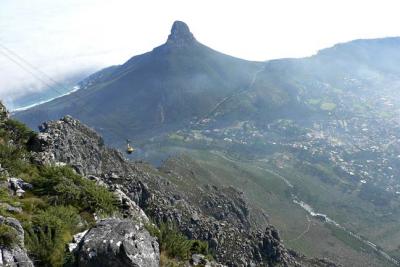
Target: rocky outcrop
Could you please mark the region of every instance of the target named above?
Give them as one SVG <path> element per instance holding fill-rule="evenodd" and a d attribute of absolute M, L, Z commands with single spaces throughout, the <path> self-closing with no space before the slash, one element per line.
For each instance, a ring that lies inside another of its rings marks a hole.
<path fill-rule="evenodd" d="M 150 221 L 149 219 L 142 209 L 119 188 L 118 189 L 119 185 L 115 185 L 114 187 L 113 185 L 115 196 L 116 194 L 117 199 L 119 202 L 120 209 L 122 214 L 124 218 L 129 218 L 134 220 L 141 225 L 147 224 L 151 222 Z"/>
<path fill-rule="evenodd" d="M 0 246 L 0 266 L 10 266 L 29 267 L 34 267 L 32 260 L 28 257 L 27 252 L 24 246 L 24 231 L 19 221 L 13 218 L 0 216 L 0 225 L 6 225 L 14 229 L 15 233 L 15 240 L 11 244 L 7 245 Z"/>
<path fill-rule="evenodd" d="M 277 230 L 266 222 L 266 217 L 264 227 L 254 224 L 251 218 L 252 209 L 247 204 L 241 193 L 233 188 L 225 188 L 209 187 L 193 183 L 186 190 L 179 186 L 184 178 L 177 176 L 172 172 L 167 170 L 159 170 L 145 163 L 126 161 L 120 152 L 105 147 L 101 138 L 92 130 L 70 117 L 66 117 L 58 121 L 47 122 L 41 126 L 41 130 L 32 147 L 36 152 L 35 157 L 38 162 L 54 164 L 68 164 L 74 167 L 76 171 L 107 186 L 118 193 L 122 203 L 129 207 L 134 201 L 133 210 L 135 205 L 145 212 L 151 219 L 158 223 L 167 222 L 174 224 L 189 238 L 205 240 L 215 255 L 216 261 L 229 266 L 271 266 L 275 265 L 290 266 L 299 266 L 299 256 L 286 249 L 281 241 Z M 116 246 L 116 239 L 111 237 L 112 231 L 109 224 L 119 228 L 120 222 L 108 221 L 100 224 L 87 233 L 81 244 L 79 257 L 82 262 L 90 264 L 92 258 L 95 263 L 108 262 L 105 257 L 108 248 L 112 258 L 119 264 L 137 252 L 127 245 L 128 255 L 121 256 L 120 251 Z M 97 247 L 95 254 L 88 252 Z M 133 217 L 139 216 L 132 212 Z M 96 235 L 105 237 L 100 239 Z"/>
<path fill-rule="evenodd" d="M 155 267 L 159 266 L 159 249 L 158 244 L 154 238 L 142 227 L 140 227 L 131 220 L 126 219 L 108 218 L 100 221 L 83 236 L 76 250 L 78 261 L 78 266 L 93 267 L 139 267 L 137 266 Z"/>
<path fill-rule="evenodd" d="M 196 206 L 200 208 L 202 213 L 212 217 L 220 221 L 226 221 L 246 231 L 253 229 L 264 229 L 268 224 L 268 217 L 264 211 L 251 204 L 242 192 L 231 186 L 219 186 L 208 184 L 202 185 L 202 178 L 197 178 L 197 172 L 203 171 L 202 167 L 190 157 L 184 154 L 181 154 L 167 159 L 159 169 L 168 176 L 172 180 L 176 180 L 181 185 L 179 189 L 185 193 L 184 198 L 188 200 L 192 206 Z M 197 190 L 192 190 L 193 186 Z"/>
<path fill-rule="evenodd" d="M 181 21 L 175 21 L 172 26 L 170 36 L 169 34 L 168 39 L 166 44 L 172 46 L 183 46 L 194 43 L 196 41 L 192 33 L 191 33 L 187 24 Z"/>
<path fill-rule="evenodd" d="M 62 120 L 43 123 L 39 128 L 40 132 L 38 138 L 31 141 L 30 148 L 41 153 L 36 154 L 36 160 L 43 164 L 67 164 L 71 166 L 80 174 L 85 176 L 90 175 L 96 176 L 107 175 L 112 179 L 118 179 L 121 173 L 126 172 L 126 165 L 121 154 L 114 150 L 104 150 L 104 142 L 102 138 L 89 128 L 68 116 L 65 116 Z"/>
<path fill-rule="evenodd" d="M 19 197 L 23 197 L 25 193 L 26 190 L 32 189 L 32 185 L 23 181 L 23 180 L 19 178 L 11 177 L 12 178 L 8 178 L 8 187 L 12 194 Z"/>

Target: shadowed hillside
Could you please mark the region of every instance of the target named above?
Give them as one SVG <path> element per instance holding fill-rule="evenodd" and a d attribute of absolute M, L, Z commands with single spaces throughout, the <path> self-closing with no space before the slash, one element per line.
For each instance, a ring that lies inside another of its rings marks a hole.
<path fill-rule="evenodd" d="M 211 49 L 196 41 L 186 24 L 182 22 L 175 22 L 166 43 L 145 54 L 133 57 L 122 65 L 107 69 L 85 81 L 87 86 L 75 93 L 51 102 L 17 114 L 17 117 L 28 123 L 32 127 L 36 127 L 39 122 L 52 118 L 57 118 L 65 114 L 70 114 L 107 133 L 108 127 L 123 133 L 129 132 L 135 135 L 155 129 L 173 127 L 180 125 L 196 117 L 200 118 L 210 111 L 227 95 L 244 88 L 250 83 L 253 74 L 262 67 L 262 63 L 246 61 L 222 54 Z"/>

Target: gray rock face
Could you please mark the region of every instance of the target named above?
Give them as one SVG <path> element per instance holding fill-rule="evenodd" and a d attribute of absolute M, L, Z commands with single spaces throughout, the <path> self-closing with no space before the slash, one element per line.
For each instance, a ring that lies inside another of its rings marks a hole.
<path fill-rule="evenodd" d="M 175 224 L 181 232 L 190 238 L 203 240 L 207 241 L 218 262 L 230 266 L 300 266 L 299 262 L 300 256 L 286 249 L 280 239 L 278 232 L 267 223 L 265 215 L 259 216 L 264 220 L 264 224 L 256 223 L 251 214 L 263 212 L 253 212 L 240 192 L 232 188 L 217 188 L 200 185 L 192 185 L 191 190 L 182 191 L 173 181 L 172 177 L 183 181 L 190 178 L 190 172 L 181 177 L 168 169 L 157 169 L 145 163 L 126 161 L 118 151 L 105 147 L 101 138 L 92 130 L 70 117 L 66 117 L 58 121 L 46 122 L 42 127 L 36 143 L 36 158 L 39 162 L 56 164 L 65 163 L 75 167 L 78 172 L 108 187 L 118 195 L 121 205 L 126 207 L 124 214 L 127 218 L 140 217 L 144 210 L 151 219 L 157 222 L 167 222 Z M 119 230 L 113 230 L 109 225 L 113 225 L 125 233 L 114 220 L 108 223 L 104 222 L 88 232 L 79 249 L 80 265 L 89 264 L 88 266 L 106 266 L 97 264 L 108 264 L 112 258 L 116 265 L 107 266 L 132 266 L 126 263 L 132 264 L 139 247 L 130 246 L 136 242 L 132 241 L 123 243 Z M 136 223 L 139 228 L 141 223 Z M 143 223 L 147 218 L 143 217 Z"/>
<path fill-rule="evenodd" d="M 22 212 L 22 208 L 20 207 L 15 207 L 6 203 L 0 203 L 0 208 L 2 208 L 8 212 L 12 213 L 17 214 Z"/>
<path fill-rule="evenodd" d="M 78 246 L 82 239 L 86 234 L 88 231 L 89 230 L 85 230 L 85 231 L 78 233 L 73 236 L 73 238 L 72 242 L 68 244 L 68 251 L 71 252 L 75 253 Z"/>
<path fill-rule="evenodd" d="M 115 150 L 106 150 L 104 147 L 104 141 L 95 131 L 83 125 L 78 121 L 66 115 L 62 120 L 43 123 L 39 128 L 40 132 L 37 138 L 32 142 L 31 147 L 32 151 L 41 152 L 36 154 L 36 159 L 39 163 L 56 165 L 62 163 L 70 165 L 80 174 L 86 176 L 90 175 L 97 176 L 103 175 L 117 177 L 121 176 L 120 173 L 126 171 L 124 160 L 121 154 Z"/>
<path fill-rule="evenodd" d="M 196 41 L 192 33 L 191 33 L 187 24 L 181 21 L 175 21 L 173 24 L 170 35 L 169 36 L 167 41 L 167 45 L 176 46 L 182 46 L 190 44 L 192 44 Z"/>
<path fill-rule="evenodd" d="M 0 215 L 0 225 L 4 224 L 14 228 L 17 234 L 17 239 L 15 244 L 11 245 L 11 247 L 0 247 L 0 266 L 9 266 L 30 267 L 34 267 L 33 263 L 29 257 L 28 258 L 27 252 L 24 246 L 24 231 L 19 221 L 13 218 L 9 217 L 6 218 Z"/>
<path fill-rule="evenodd" d="M 81 240 L 77 249 L 78 265 L 88 267 L 92 266 L 95 267 L 130 267 L 154 267 L 159 266 L 159 249 L 158 244 L 154 238 L 143 228 L 134 223 L 130 220 L 124 220 L 113 218 L 100 220 L 96 226 L 90 229 Z"/>
<path fill-rule="evenodd" d="M 241 224 L 247 228 L 250 228 L 250 224 L 248 216 L 250 212 L 246 202 L 243 198 L 241 194 L 235 188 L 231 187 L 217 188 L 219 187 L 206 185 L 205 188 L 208 192 L 207 196 L 201 200 L 201 204 L 204 210 L 215 218 L 219 220 L 224 220 Z"/>
<path fill-rule="evenodd" d="M 120 207 L 122 211 L 124 218 L 129 218 L 134 219 L 137 223 L 141 224 L 145 224 L 150 223 L 149 219 L 142 209 L 132 200 L 121 190 L 117 187 L 114 192 L 120 204 Z"/>

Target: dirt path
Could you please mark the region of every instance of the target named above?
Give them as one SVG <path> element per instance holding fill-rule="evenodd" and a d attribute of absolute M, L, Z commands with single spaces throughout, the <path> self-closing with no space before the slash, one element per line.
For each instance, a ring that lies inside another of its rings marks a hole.
<path fill-rule="evenodd" d="M 295 238 L 288 241 L 288 242 L 292 242 L 296 241 L 300 239 L 306 234 L 309 232 L 311 225 L 311 220 L 308 215 L 306 215 L 307 223 L 306 229 L 299 235 Z"/>
<path fill-rule="evenodd" d="M 262 66 L 261 68 L 254 73 L 248 87 L 245 88 L 237 91 L 230 95 L 225 97 L 221 101 L 217 103 L 213 109 L 205 116 L 200 120 L 206 119 L 212 116 L 219 108 L 221 106 L 228 101 L 233 98 L 249 90 L 254 86 L 255 82 L 257 79 L 258 74 L 262 72 L 265 68 L 265 66 Z"/>

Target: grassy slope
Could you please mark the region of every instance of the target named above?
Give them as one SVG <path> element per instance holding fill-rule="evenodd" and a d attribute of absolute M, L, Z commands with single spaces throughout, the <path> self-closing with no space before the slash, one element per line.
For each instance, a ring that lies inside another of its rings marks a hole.
<path fill-rule="evenodd" d="M 197 182 L 224 185 L 232 185 L 244 191 L 248 198 L 266 211 L 270 216 L 270 222 L 278 227 L 287 246 L 303 253 L 308 256 L 327 257 L 340 262 L 346 266 L 391 266 L 387 262 L 378 256 L 368 247 L 342 230 L 324 223 L 316 219 L 310 218 L 304 210 L 292 202 L 288 186 L 277 173 L 264 163 L 241 162 L 229 158 L 217 151 L 192 150 L 168 147 L 168 151 L 185 151 L 196 164 L 192 164 L 187 161 L 175 166 L 177 171 L 184 172 L 185 168 L 194 172 L 194 176 Z M 287 179 L 297 187 L 296 183 L 310 184 L 310 188 L 299 186 L 305 190 L 326 194 L 326 188 L 316 189 L 321 185 L 309 178 L 302 180 L 298 177 L 289 177 Z M 328 199 L 335 195 L 328 193 Z"/>
<path fill-rule="evenodd" d="M 378 244 L 391 254 L 398 257 L 400 252 L 398 247 L 399 229 L 398 219 L 399 214 L 394 214 L 379 208 L 366 201 L 364 201 L 358 197 L 357 190 L 348 193 L 344 183 L 334 185 L 323 181 L 318 177 L 312 176 L 296 168 L 287 166 L 279 171 L 283 176 L 288 177 L 298 190 L 296 194 L 305 201 L 312 204 L 317 211 L 322 211 L 342 225 L 354 232 Z M 329 167 L 324 166 L 325 170 Z"/>

